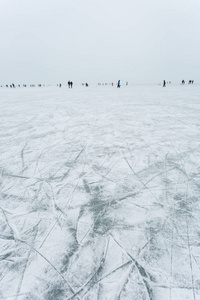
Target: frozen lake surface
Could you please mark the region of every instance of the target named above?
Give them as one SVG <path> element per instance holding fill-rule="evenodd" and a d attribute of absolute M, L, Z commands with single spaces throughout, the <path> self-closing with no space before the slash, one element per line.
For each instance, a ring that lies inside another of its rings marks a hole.
<path fill-rule="evenodd" d="M 1 185 L 0 208 L 0 299 L 19 300 L 178 300 L 200 300 L 200 86 L 144 86 L 115 88 L 110 86 L 62 88 L 57 87 L 0 89 L 0 178 Z"/>

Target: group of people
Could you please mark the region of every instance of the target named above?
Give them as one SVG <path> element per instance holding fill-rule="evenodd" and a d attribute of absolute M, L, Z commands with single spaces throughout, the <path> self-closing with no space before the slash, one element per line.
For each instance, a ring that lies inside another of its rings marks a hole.
<path fill-rule="evenodd" d="M 111 83 L 98 83 L 98 85 L 107 85 L 111 84 L 113 87 L 114 83 L 113 82 Z M 118 89 L 119 88 L 121 87 L 121 82 L 122 81 L 118 80 L 117 85 Z M 128 84 L 128 82 L 126 82 L 126 87 Z"/>
<path fill-rule="evenodd" d="M 117 88 L 120 88 L 121 84 L 119 79 L 118 81 L 117 86 Z M 128 82 L 126 82 L 126 87 L 128 84 Z M 113 83 L 112 84 L 113 86 Z"/>
<path fill-rule="evenodd" d="M 188 84 L 193 84 L 194 82 L 194 80 L 189 80 Z M 167 86 L 166 85 L 166 81 L 164 79 L 163 81 L 163 87 Z M 185 84 L 185 80 L 182 80 L 181 83 L 184 84 Z M 170 81 L 169 83 L 171 83 Z"/>
<path fill-rule="evenodd" d="M 39 85 L 31 84 L 30 85 L 24 84 L 23 85 L 21 84 L 16 85 L 13 83 L 9 85 L 7 83 L 5 86 L 6 88 L 11 87 L 9 88 L 23 87 L 29 87 L 27 86 L 33 87 L 37 87 L 35 86 L 41 87 L 46 85 L 38 84 Z M 2 84 L 0 87 L 4 87 Z"/>
<path fill-rule="evenodd" d="M 163 87 L 167 86 L 166 85 L 166 82 L 164 79 L 163 81 Z M 167 83 L 168 84 L 169 83 L 170 85 L 171 83 L 171 81 L 170 81 L 168 82 Z"/>
<path fill-rule="evenodd" d="M 194 80 L 189 80 L 188 84 L 193 84 L 194 82 Z M 185 82 L 186 81 L 182 80 L 182 84 L 185 84 Z"/>
<path fill-rule="evenodd" d="M 73 87 L 73 82 L 72 81 L 68 81 L 68 87 L 71 88 Z"/>
<path fill-rule="evenodd" d="M 121 86 L 121 82 L 119 79 L 117 83 L 117 88 L 120 88 Z M 69 81 L 68 82 L 69 89 L 71 87 L 72 89 L 73 82 Z M 88 83 L 82 83 L 83 87 L 85 85 L 87 88 L 89 86 Z M 128 82 L 126 82 L 126 87 L 128 84 Z M 114 85 L 113 81 L 112 84 L 111 82 L 112 86 Z M 101 85 L 101 83 L 98 83 L 98 85 Z M 104 84 L 107 85 L 107 84 L 108 83 Z"/>

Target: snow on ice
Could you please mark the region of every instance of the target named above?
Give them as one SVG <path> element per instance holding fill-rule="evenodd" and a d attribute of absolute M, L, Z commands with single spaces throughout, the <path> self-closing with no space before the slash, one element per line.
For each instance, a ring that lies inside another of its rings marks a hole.
<path fill-rule="evenodd" d="M 164 88 L 160 86 L 124 86 L 119 89 L 110 86 L 62 88 L 61 87 L 0 89 L 0 174 L 1 184 L 0 207 L 0 299 L 29 300 L 146 300 L 200 300 L 200 90 L 200 86 L 171 86 Z"/>

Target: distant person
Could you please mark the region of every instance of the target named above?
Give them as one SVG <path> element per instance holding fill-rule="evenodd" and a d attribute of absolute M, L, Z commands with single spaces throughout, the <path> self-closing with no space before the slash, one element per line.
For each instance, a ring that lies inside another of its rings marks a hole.
<path fill-rule="evenodd" d="M 185 84 L 185 80 L 182 80 L 182 84 Z"/>
<path fill-rule="evenodd" d="M 118 80 L 117 87 L 118 88 L 120 88 L 121 84 L 120 86 L 120 80 Z"/>
<path fill-rule="evenodd" d="M 163 87 L 166 87 L 166 82 L 167 81 L 163 80 Z"/>
<path fill-rule="evenodd" d="M 126 87 L 128 84 L 128 82 L 126 82 Z"/>
<path fill-rule="evenodd" d="M 85 87 L 88 87 L 88 83 L 84 84 L 87 86 Z"/>
<path fill-rule="evenodd" d="M 73 86 L 73 82 L 71 80 L 70 85 L 72 89 Z"/>
<path fill-rule="evenodd" d="M 59 87 L 61 87 L 61 83 L 60 82 Z"/>
<path fill-rule="evenodd" d="M 72 82 L 68 81 L 68 87 L 70 88 L 71 83 Z"/>
<path fill-rule="evenodd" d="M 113 87 L 113 83 L 112 81 L 112 85 Z"/>

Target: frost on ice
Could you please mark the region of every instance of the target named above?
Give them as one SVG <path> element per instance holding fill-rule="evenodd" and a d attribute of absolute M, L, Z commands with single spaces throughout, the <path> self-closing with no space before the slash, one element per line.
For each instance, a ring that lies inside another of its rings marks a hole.
<path fill-rule="evenodd" d="M 171 86 L 164 89 L 158 86 L 129 87 L 119 89 L 112 87 L 91 87 L 87 89 L 76 87 L 72 90 L 55 88 L 0 90 L 0 151 L 1 155 L 0 166 L 1 191 L 0 200 L 0 299 L 29 300 L 78 300 L 180 300 L 196 300 L 200 299 L 200 151 L 200 86 Z"/>

